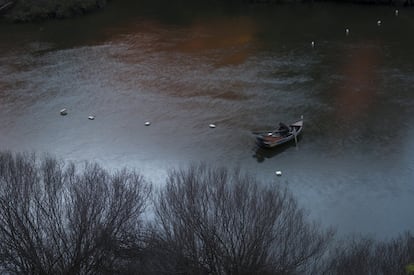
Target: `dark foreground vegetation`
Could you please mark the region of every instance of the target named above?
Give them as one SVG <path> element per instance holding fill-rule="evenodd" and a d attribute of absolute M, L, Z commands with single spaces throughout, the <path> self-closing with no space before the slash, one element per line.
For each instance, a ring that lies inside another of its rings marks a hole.
<path fill-rule="evenodd" d="M 139 173 L 126 170 L 110 173 L 96 164 L 87 163 L 80 168 L 71 163 L 65 163 L 49 157 L 39 159 L 33 154 L 13 154 L 9 152 L 0 152 L 0 273 L 9 274 L 414 274 L 414 237 L 410 232 L 387 242 L 358 238 L 341 242 L 335 241 L 333 231 L 324 229 L 308 220 L 303 209 L 299 208 L 296 201 L 286 189 L 258 182 L 255 178 L 237 171 L 200 165 L 170 172 L 164 185 L 156 191 Z"/>

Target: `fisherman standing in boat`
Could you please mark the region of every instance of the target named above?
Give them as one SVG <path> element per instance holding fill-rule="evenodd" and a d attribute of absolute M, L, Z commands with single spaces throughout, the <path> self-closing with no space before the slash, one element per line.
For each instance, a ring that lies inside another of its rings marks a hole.
<path fill-rule="evenodd" d="M 282 122 L 279 123 L 279 128 L 278 130 L 281 135 L 287 135 L 289 133 L 290 129 L 287 125 Z"/>

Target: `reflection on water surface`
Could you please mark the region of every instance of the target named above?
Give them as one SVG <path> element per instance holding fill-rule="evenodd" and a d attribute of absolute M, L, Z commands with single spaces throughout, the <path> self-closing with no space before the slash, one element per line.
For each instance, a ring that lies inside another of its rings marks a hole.
<path fill-rule="evenodd" d="M 154 4 L 136 4 L 128 10 L 113 3 L 105 11 L 81 18 L 28 25 L 0 25 L 0 30 L 6 39 L 0 41 L 0 148 L 17 151 L 32 150 L 52 153 L 69 161 L 95 160 L 108 167 L 135 167 L 157 184 L 162 184 L 166 171 L 170 168 L 201 161 L 240 167 L 276 184 L 288 185 L 312 216 L 326 225 L 337 225 L 341 232 L 358 232 L 389 236 L 414 227 L 411 203 L 414 196 L 413 98 L 411 92 L 414 85 L 412 51 L 414 21 L 411 10 L 402 10 L 399 17 L 394 17 L 392 8 L 333 5 L 306 5 L 257 7 L 235 6 L 188 7 L 167 12 L 172 6 L 159 7 Z M 297 147 L 293 144 L 267 151 L 256 147 L 251 130 L 273 128 L 280 121 L 290 122 L 301 116 L 305 116 L 305 129 Z M 64 118 L 58 114 L 63 107 L 70 111 Z M 380 16 L 384 22 L 380 29 L 375 23 Z M 283 171 L 283 177 L 275 177 L 275 170 Z M 350 28 L 350 35 L 345 35 L 344 28 Z M 88 120 L 88 115 L 95 115 L 95 121 Z M 214 130 L 207 126 L 212 123 L 217 124 Z M 316 41 L 314 49 L 310 45 L 310 41 Z M 151 126 L 145 126 L 145 121 L 151 121 Z"/>

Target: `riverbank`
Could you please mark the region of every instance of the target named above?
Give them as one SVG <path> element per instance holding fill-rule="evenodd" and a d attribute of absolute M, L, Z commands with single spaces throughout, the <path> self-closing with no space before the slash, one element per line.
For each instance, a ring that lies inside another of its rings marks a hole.
<path fill-rule="evenodd" d="M 75 17 L 100 9 L 106 6 L 106 0 L 65 0 L 61 1 L 55 0 L 43 0 L 39 1 L 33 0 L 0 0 L 0 11 L 6 20 L 16 22 L 25 22 L 40 21 L 50 19 L 59 19 Z"/>
<path fill-rule="evenodd" d="M 107 0 L 43 0 L 39 1 L 33 0 L 0 0 L 0 17 L 2 17 L 8 21 L 17 22 L 24 22 L 41 21 L 51 19 L 61 19 L 75 17 L 104 8 L 107 4 Z M 411 6 L 414 4 L 414 0 L 347 0 L 342 2 L 361 4 L 384 5 L 405 6 Z M 339 2 L 334 0 L 240 0 L 240 3 L 245 4 L 268 4 L 287 3 L 320 2 Z M 236 2 L 238 1 L 230 0 L 226 2 Z M 180 1 L 179 5 L 182 5 L 182 1 Z"/>

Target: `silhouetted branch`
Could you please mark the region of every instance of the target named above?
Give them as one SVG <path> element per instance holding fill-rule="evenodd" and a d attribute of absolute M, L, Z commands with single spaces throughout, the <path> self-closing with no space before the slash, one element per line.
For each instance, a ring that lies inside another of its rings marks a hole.
<path fill-rule="evenodd" d="M 303 212 L 287 190 L 257 182 L 254 178 L 242 174 L 238 171 L 229 171 L 225 169 L 215 169 L 200 165 L 191 167 L 187 170 L 172 171 L 169 175 L 165 188 L 161 191 L 156 204 L 156 215 L 159 228 L 159 249 L 165 260 L 161 265 L 167 273 L 174 272 L 182 272 L 188 274 L 274 274 L 291 273 L 307 270 L 324 252 L 333 234 L 329 231 L 323 232 L 315 225 L 307 222 Z"/>
<path fill-rule="evenodd" d="M 65 165 L 50 157 L 38 162 L 34 154 L 22 154 L 0 153 L 0 263 L 4 270 L 10 273 L 37 274 L 89 274 L 116 271 L 127 242 L 136 237 L 142 229 L 141 216 L 145 208 L 151 187 L 138 174 L 124 170 L 111 175 L 95 164 L 87 164 L 80 174 L 73 164 Z"/>

